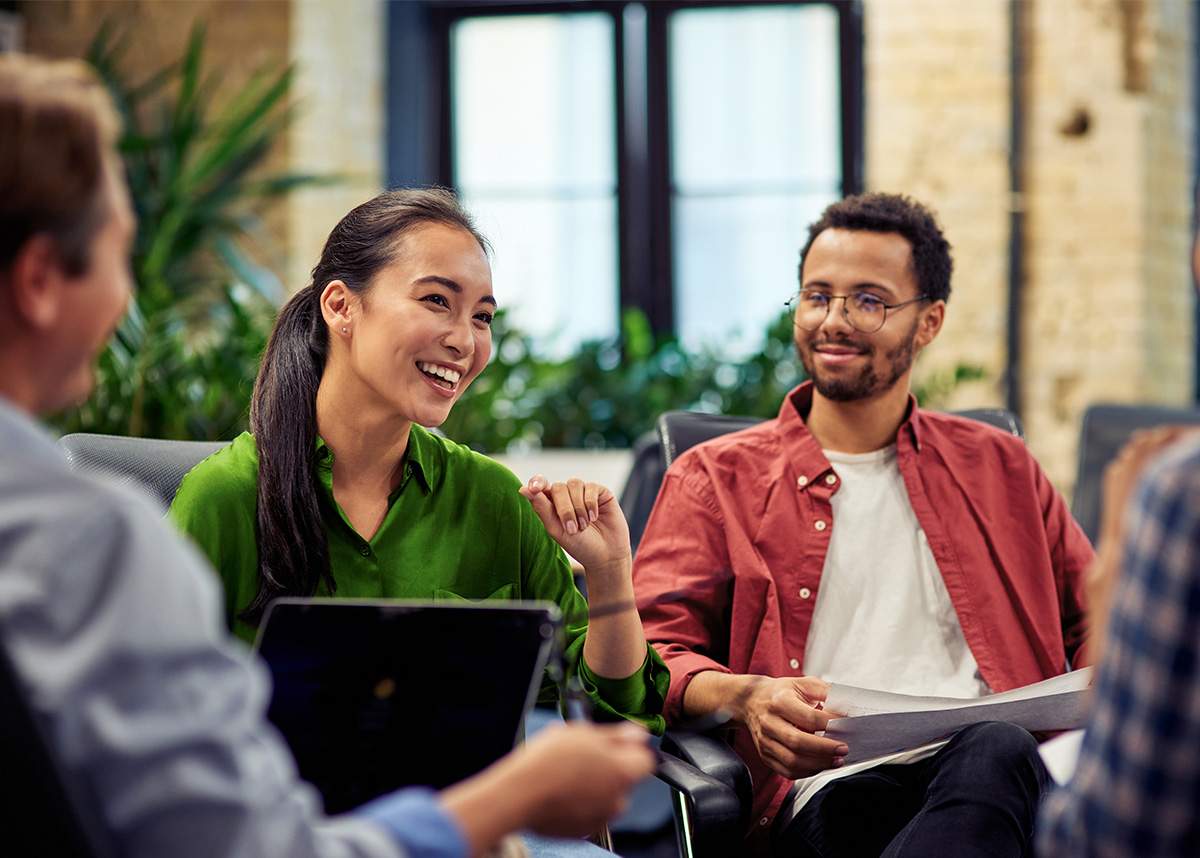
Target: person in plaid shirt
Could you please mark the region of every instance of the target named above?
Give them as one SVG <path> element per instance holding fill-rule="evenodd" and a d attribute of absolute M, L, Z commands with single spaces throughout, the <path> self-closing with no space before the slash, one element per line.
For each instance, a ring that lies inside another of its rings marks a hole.
<path fill-rule="evenodd" d="M 1136 435 L 1105 475 L 1105 515 L 1094 578 L 1097 590 L 1112 588 L 1093 604 L 1112 603 L 1103 648 L 1094 650 L 1098 663 L 1093 712 L 1073 779 L 1047 799 L 1040 818 L 1037 845 L 1042 858 L 1085 856 L 1179 856 L 1200 854 L 1200 435 L 1176 426 Z M 1200 238 L 1193 250 L 1193 272 L 1200 281 Z"/>

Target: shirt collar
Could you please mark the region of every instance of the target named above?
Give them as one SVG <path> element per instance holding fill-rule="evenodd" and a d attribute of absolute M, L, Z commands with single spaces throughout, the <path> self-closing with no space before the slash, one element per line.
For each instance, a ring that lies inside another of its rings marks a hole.
<path fill-rule="evenodd" d="M 804 474 L 806 482 L 811 482 L 831 467 L 816 440 L 807 429 L 805 419 L 811 408 L 813 395 L 812 380 L 804 382 L 792 390 L 785 398 L 781 406 L 778 418 L 778 432 L 785 447 L 796 451 L 794 457 L 802 471 L 809 472 Z M 919 452 L 921 444 L 920 412 L 915 398 L 910 391 L 908 395 L 909 403 L 907 413 L 899 429 L 897 441 L 899 447 L 901 438 L 908 438 L 915 449 Z"/>
<path fill-rule="evenodd" d="M 434 454 L 432 446 L 437 443 L 429 431 L 413 423 L 411 428 L 404 466 L 405 471 L 400 484 L 393 496 L 400 491 L 410 476 L 415 476 L 425 492 L 430 492 L 433 486 L 440 480 L 444 465 L 441 458 Z M 325 471 L 331 471 L 335 455 L 318 434 L 316 441 L 317 463 L 319 468 Z"/>

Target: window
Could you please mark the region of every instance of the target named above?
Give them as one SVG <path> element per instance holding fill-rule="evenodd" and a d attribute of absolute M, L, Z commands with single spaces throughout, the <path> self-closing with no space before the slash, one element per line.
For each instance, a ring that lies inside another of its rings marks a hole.
<path fill-rule="evenodd" d="M 795 290 L 797 253 L 808 225 L 825 206 L 839 197 L 842 183 L 836 11 L 828 5 L 803 5 L 680 10 L 669 20 L 669 85 L 675 330 L 686 345 L 725 342 L 729 348 L 751 350 L 760 347 L 763 330 L 780 315 L 781 303 Z"/>
<path fill-rule="evenodd" d="M 617 187 L 613 58 L 613 20 L 603 13 L 464 18 L 451 26 L 453 183 L 494 245 L 493 276 L 498 297 L 516 328 L 538 337 L 549 351 L 571 351 L 580 341 L 609 337 L 617 328 Z"/>
<path fill-rule="evenodd" d="M 615 336 L 622 307 L 642 309 L 656 330 L 676 333 L 687 346 L 718 345 L 736 351 L 755 349 L 793 289 L 804 228 L 829 201 L 860 189 L 861 131 L 861 22 L 856 2 L 468 2 L 396 2 L 390 4 L 389 178 L 392 186 L 434 181 L 457 187 L 495 247 L 494 268 L 497 296 L 513 324 L 536 337 L 547 354 L 569 354 L 581 341 Z"/>

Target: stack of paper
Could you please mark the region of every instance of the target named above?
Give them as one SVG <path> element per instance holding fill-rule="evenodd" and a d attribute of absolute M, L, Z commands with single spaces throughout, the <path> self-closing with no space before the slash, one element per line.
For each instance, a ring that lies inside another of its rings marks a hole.
<path fill-rule="evenodd" d="M 1089 667 L 1010 691 L 974 699 L 927 697 L 890 693 L 832 683 L 825 704 L 825 710 L 843 716 L 830 721 L 823 735 L 846 742 L 849 748 L 846 763 L 870 759 L 915 748 L 950 736 L 971 724 L 989 721 L 1009 722 L 1032 732 L 1048 732 L 1074 729 L 1085 725 L 1089 707 L 1088 687 L 1093 671 Z"/>

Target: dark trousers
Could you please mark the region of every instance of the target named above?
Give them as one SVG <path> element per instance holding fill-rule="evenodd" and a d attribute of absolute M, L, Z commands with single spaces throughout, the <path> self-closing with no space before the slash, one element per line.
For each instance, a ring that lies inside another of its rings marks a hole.
<path fill-rule="evenodd" d="M 813 796 L 774 843 L 774 854 L 780 858 L 899 858 L 903 856 L 953 856 L 957 858 L 1004 856 L 1015 858 L 1029 854 L 1035 818 L 1049 780 L 1032 735 L 1009 724 L 990 722 L 967 727 L 931 758 L 905 765 L 884 765 L 834 781 Z"/>

